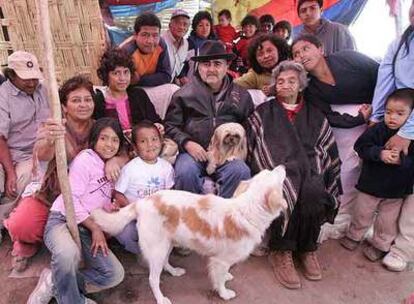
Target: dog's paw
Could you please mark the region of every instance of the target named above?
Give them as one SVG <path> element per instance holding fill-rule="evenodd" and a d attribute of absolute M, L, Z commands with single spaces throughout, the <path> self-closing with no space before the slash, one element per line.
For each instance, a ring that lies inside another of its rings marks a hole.
<path fill-rule="evenodd" d="M 225 276 L 225 281 L 230 281 L 234 279 L 234 276 L 229 272 L 227 272 Z"/>
<path fill-rule="evenodd" d="M 226 300 L 229 300 L 235 297 L 236 297 L 236 292 L 230 289 L 227 289 L 225 288 L 219 291 L 219 295 L 222 299 Z"/>
<path fill-rule="evenodd" d="M 171 268 L 167 270 L 172 276 L 178 277 L 183 275 L 187 272 L 186 271 L 184 268 L 176 267 L 171 267 Z"/>

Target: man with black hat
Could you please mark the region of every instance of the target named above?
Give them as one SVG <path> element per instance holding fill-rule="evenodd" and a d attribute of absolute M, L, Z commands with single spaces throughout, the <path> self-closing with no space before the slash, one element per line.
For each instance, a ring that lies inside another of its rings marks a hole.
<path fill-rule="evenodd" d="M 196 72 L 191 82 L 187 84 L 174 94 L 165 119 L 166 133 L 179 145 L 180 153 L 175 164 L 175 188 L 196 193 L 203 193 L 203 185 L 206 175 L 207 147 L 216 127 L 224 123 L 231 122 L 243 123 L 255 109 L 248 91 L 233 83 L 232 79 L 227 73 L 229 65 L 236 55 L 227 53 L 225 47 L 221 42 L 208 40 L 200 48 L 199 55 L 191 58 L 197 65 Z M 217 185 L 219 195 L 226 198 L 231 197 L 239 182 L 250 178 L 250 169 L 242 160 L 232 160 L 218 168 L 212 177 Z"/>
<path fill-rule="evenodd" d="M 188 31 L 190 24 L 190 17 L 188 13 L 184 10 L 180 9 L 175 9 L 172 14 L 169 25 L 169 29 L 162 35 L 162 37 L 167 45 L 170 63 L 171 70 L 171 74 L 172 82 L 180 86 L 185 84 L 187 82 L 187 78 L 185 75 L 181 75 L 181 72 L 187 59 L 188 49 L 188 41 L 184 37 Z"/>
<path fill-rule="evenodd" d="M 22 51 L 16 51 L 8 57 L 8 67 L 4 72 L 7 79 L 0 87 L 0 192 L 4 192 L 9 198 L 13 198 L 23 191 L 25 187 L 30 180 L 32 168 L 32 152 L 36 137 L 38 126 L 48 118 L 50 114 L 46 89 L 39 81 L 42 76 L 37 59 L 33 54 Z"/>

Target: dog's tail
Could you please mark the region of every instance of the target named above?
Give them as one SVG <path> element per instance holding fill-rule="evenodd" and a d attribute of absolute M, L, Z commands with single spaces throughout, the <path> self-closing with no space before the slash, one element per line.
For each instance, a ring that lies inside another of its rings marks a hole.
<path fill-rule="evenodd" d="M 94 221 L 98 226 L 100 226 L 103 231 L 108 233 L 113 236 L 115 236 L 122 232 L 125 226 L 133 220 L 137 218 L 137 214 L 136 207 L 135 203 L 132 203 L 127 206 L 122 208 L 117 212 L 109 213 L 102 209 L 98 209 L 94 210 L 91 214 Z"/>

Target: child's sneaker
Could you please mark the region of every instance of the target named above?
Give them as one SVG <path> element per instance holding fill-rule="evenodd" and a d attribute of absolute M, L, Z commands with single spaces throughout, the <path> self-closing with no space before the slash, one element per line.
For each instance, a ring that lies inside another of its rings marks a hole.
<path fill-rule="evenodd" d="M 52 298 L 53 297 L 53 293 L 52 291 L 53 287 L 52 278 L 52 273 L 50 269 L 49 268 L 45 268 L 41 273 L 39 280 L 35 288 L 32 293 L 31 293 L 27 302 L 27 304 L 48 304 Z"/>
<path fill-rule="evenodd" d="M 383 258 L 386 253 L 376 248 L 370 244 L 367 243 L 365 247 L 364 245 L 363 251 L 363 255 L 364 254 L 366 258 L 373 262 L 375 262 Z"/>
<path fill-rule="evenodd" d="M 345 237 L 339 240 L 340 244 L 345 248 L 351 251 L 355 250 L 359 245 L 360 242 L 353 240 L 348 237 Z"/>
<path fill-rule="evenodd" d="M 383 258 L 382 262 L 385 267 L 389 270 L 393 271 L 400 272 L 406 269 L 407 266 L 407 262 L 402 258 L 398 255 L 394 253 L 391 251 Z"/>

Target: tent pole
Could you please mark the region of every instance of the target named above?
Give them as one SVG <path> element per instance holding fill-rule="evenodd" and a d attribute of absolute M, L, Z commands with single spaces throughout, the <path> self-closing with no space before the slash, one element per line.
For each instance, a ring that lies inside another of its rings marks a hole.
<path fill-rule="evenodd" d="M 37 0 L 38 4 L 40 23 L 40 29 L 43 37 L 44 57 L 43 61 L 46 65 L 46 76 L 49 100 L 51 106 L 53 119 L 61 122 L 62 120 L 61 108 L 59 99 L 58 90 L 53 52 L 52 38 L 49 13 L 48 0 Z M 75 219 L 75 215 L 70 185 L 68 175 L 66 150 L 64 137 L 55 141 L 55 154 L 57 166 L 57 170 L 59 183 L 64 202 L 67 225 L 72 237 L 80 250 L 81 248 L 81 244 L 77 224 Z"/>

